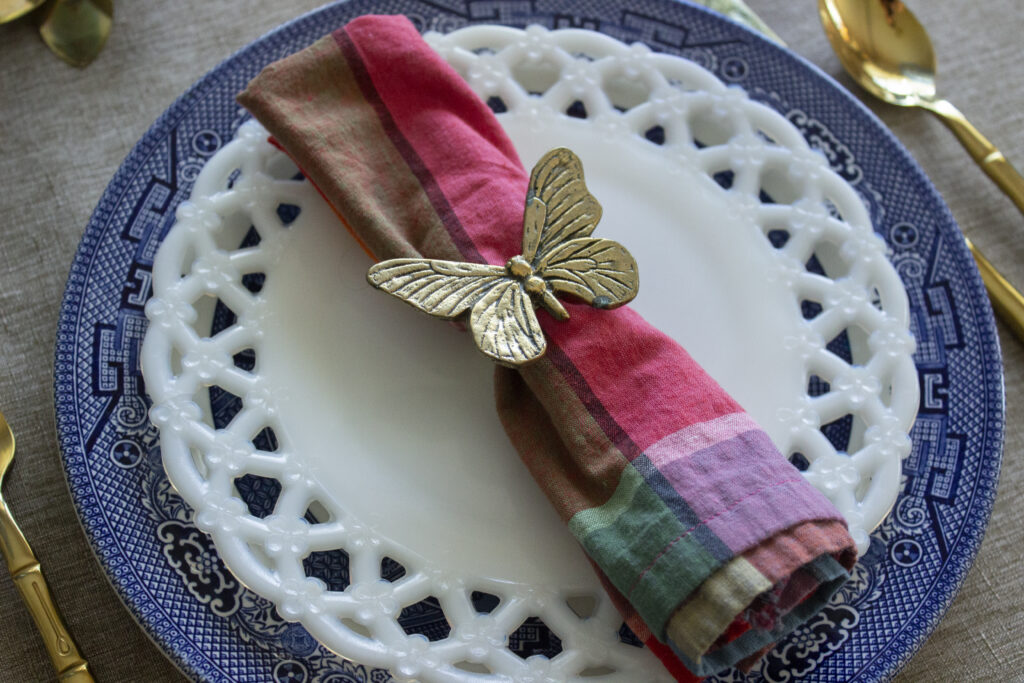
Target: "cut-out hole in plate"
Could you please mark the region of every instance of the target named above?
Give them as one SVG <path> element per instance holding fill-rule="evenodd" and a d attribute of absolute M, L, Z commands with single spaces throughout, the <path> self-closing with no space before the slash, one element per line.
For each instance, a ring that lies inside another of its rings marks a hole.
<path fill-rule="evenodd" d="M 633 632 L 628 626 L 627 624 L 623 623 L 618 632 L 618 638 L 620 642 L 635 647 L 640 648 L 645 647 L 643 643 Z"/>
<path fill-rule="evenodd" d="M 280 449 L 280 444 L 276 434 L 271 427 L 266 426 L 255 435 L 252 440 L 253 445 L 259 450 L 270 453 L 276 452 Z"/>
<path fill-rule="evenodd" d="M 484 614 L 488 614 L 497 608 L 501 601 L 499 597 L 489 593 L 481 591 L 473 591 L 470 596 L 471 601 L 475 610 L 479 613 Z"/>
<path fill-rule="evenodd" d="M 211 338 L 220 332 L 234 325 L 237 321 L 237 314 L 226 304 L 222 300 L 218 299 L 215 304 L 211 326 Z"/>
<path fill-rule="evenodd" d="M 570 104 L 565 113 L 571 117 L 581 119 L 586 119 L 588 116 L 587 110 L 584 102 L 580 100 L 576 100 Z"/>
<path fill-rule="evenodd" d="M 853 414 L 847 414 L 833 421 L 821 426 L 820 430 L 838 452 L 846 452 L 850 442 L 854 419 Z"/>
<path fill-rule="evenodd" d="M 237 316 L 234 311 L 214 295 L 205 292 L 190 304 L 196 313 L 197 330 L 201 335 L 203 330 L 210 330 L 202 339 L 209 339 L 233 324 L 237 321 Z"/>
<path fill-rule="evenodd" d="M 459 670 L 477 674 L 491 674 L 494 672 L 482 662 L 474 662 L 466 660 L 454 663 L 453 667 Z"/>
<path fill-rule="evenodd" d="M 608 73 L 603 80 L 603 90 L 614 107 L 620 111 L 624 112 L 648 101 L 651 91 L 649 86 L 644 80 L 637 78 L 630 78 L 621 73 Z"/>
<path fill-rule="evenodd" d="M 831 389 L 830 384 L 819 376 L 813 373 L 809 378 L 808 382 L 807 391 L 808 396 L 813 397 L 817 397 L 828 393 Z"/>
<path fill-rule="evenodd" d="M 247 273 L 241 277 L 241 284 L 252 294 L 257 294 L 261 292 L 264 286 L 266 278 L 265 273 L 261 272 L 255 272 L 251 273 Z"/>
<path fill-rule="evenodd" d="M 405 576 L 407 572 L 406 568 L 397 561 L 390 557 L 385 556 L 381 561 L 380 570 L 380 578 L 391 583 L 397 581 Z"/>
<path fill-rule="evenodd" d="M 246 348 L 236 353 L 232 358 L 234 366 L 247 372 L 251 372 L 255 369 L 256 363 L 256 354 L 254 348 Z"/>
<path fill-rule="evenodd" d="M 573 612 L 581 619 L 586 619 L 594 615 L 598 605 L 598 600 L 597 596 L 590 594 L 584 595 L 572 596 L 566 599 L 566 603 Z"/>
<path fill-rule="evenodd" d="M 238 250 L 240 246 L 252 232 L 257 232 L 250 216 L 242 210 L 222 216 L 219 228 L 210 232 L 210 236 L 218 248 L 224 251 L 229 252 Z"/>
<path fill-rule="evenodd" d="M 182 355 L 180 349 L 172 344 L 169 361 L 171 372 L 174 377 L 180 377 L 183 371 L 182 362 Z"/>
<path fill-rule="evenodd" d="M 299 170 L 296 164 L 286 155 L 277 155 L 272 160 L 266 170 L 271 177 L 278 180 L 287 180 L 294 179 Z"/>
<path fill-rule="evenodd" d="M 829 277 L 816 254 L 812 254 L 805 264 L 805 269 L 810 273 L 827 277 Z"/>
<path fill-rule="evenodd" d="M 878 287 L 873 285 L 868 287 L 868 290 L 870 294 L 870 302 L 877 310 L 884 311 L 885 309 L 883 305 L 881 292 Z"/>
<path fill-rule="evenodd" d="M 261 236 L 255 226 L 251 226 L 238 246 L 239 249 L 249 248 L 258 246 L 262 240 Z"/>
<path fill-rule="evenodd" d="M 732 187 L 735 177 L 734 171 L 730 169 L 726 169 L 715 173 L 712 177 L 718 185 L 725 189 L 729 189 Z"/>
<path fill-rule="evenodd" d="M 434 596 L 429 596 L 416 603 L 404 607 L 398 617 L 398 623 L 407 635 L 423 635 L 431 642 L 447 638 L 451 631 L 451 627 L 441 607 L 439 600 Z"/>
<path fill-rule="evenodd" d="M 197 255 L 197 250 L 194 244 L 190 242 L 185 246 L 181 261 L 181 267 L 179 271 L 180 278 L 184 278 L 190 275 L 193 265 Z"/>
<path fill-rule="evenodd" d="M 593 678 L 605 676 L 615 673 L 616 669 L 606 666 L 595 666 L 591 667 L 588 667 L 580 671 L 577 675 L 581 678 Z"/>
<path fill-rule="evenodd" d="M 561 73 L 561 68 L 553 62 L 542 60 L 531 60 L 519 63 L 512 67 L 511 74 L 515 81 L 528 93 L 536 95 L 541 95 L 548 91 L 559 80 Z"/>
<path fill-rule="evenodd" d="M 831 216 L 837 220 L 842 221 L 843 217 L 837 206 L 830 200 L 826 198 L 823 202 L 824 207 L 829 214 Z"/>
<path fill-rule="evenodd" d="M 532 616 L 527 619 L 509 635 L 508 649 L 524 659 L 537 654 L 552 659 L 563 651 L 561 638 L 538 617 Z"/>
<path fill-rule="evenodd" d="M 665 128 L 659 125 L 655 125 L 644 132 L 644 137 L 649 141 L 660 146 L 665 144 L 666 140 L 666 133 Z"/>
<path fill-rule="evenodd" d="M 787 169 L 774 166 L 768 166 L 761 173 L 759 197 L 763 203 L 790 204 L 803 197 L 803 189 L 800 184 L 792 180 Z"/>
<path fill-rule="evenodd" d="M 491 96 L 486 101 L 487 106 L 489 107 L 494 114 L 499 114 L 507 112 L 508 110 L 507 106 L 502 98 L 498 96 Z"/>
<path fill-rule="evenodd" d="M 320 524 L 333 521 L 331 513 L 325 504 L 319 501 L 313 501 L 308 506 L 303 518 L 311 524 Z"/>
<path fill-rule="evenodd" d="M 728 119 L 715 114 L 708 108 L 702 108 L 691 111 L 689 119 L 689 127 L 694 144 L 700 147 L 712 147 L 727 143 L 734 135 L 734 123 Z"/>
<path fill-rule="evenodd" d="M 783 248 L 790 239 L 791 235 L 787 230 L 781 229 L 773 229 L 767 232 L 766 236 L 772 246 L 777 249 Z"/>
<path fill-rule="evenodd" d="M 862 416 L 858 414 L 854 414 L 850 433 L 850 437 L 847 446 L 847 452 L 852 454 L 857 452 L 864 446 L 865 440 L 864 436 L 867 428 L 867 424 Z"/>
<path fill-rule="evenodd" d="M 811 271 L 810 262 L 812 260 L 817 262 L 822 274 L 823 273 L 831 279 L 837 280 L 849 274 L 850 270 L 850 265 L 841 257 L 838 246 L 825 240 L 816 245 L 811 258 L 808 263 L 808 270 Z"/>
<path fill-rule="evenodd" d="M 226 429 L 244 406 L 243 399 L 219 386 L 213 385 L 208 388 L 213 426 L 217 429 Z"/>
<path fill-rule="evenodd" d="M 349 562 L 349 556 L 345 549 L 339 549 L 324 551 L 312 551 L 303 561 L 303 565 L 306 576 L 319 579 L 324 582 L 328 591 L 344 591 L 350 585 Z"/>
<path fill-rule="evenodd" d="M 206 463 L 204 453 L 196 447 L 188 447 L 192 462 L 199 472 L 205 477 L 209 475 L 209 470 Z"/>
<path fill-rule="evenodd" d="M 800 471 L 805 471 L 810 467 L 810 462 L 803 453 L 795 452 L 788 457 L 789 462 Z"/>
<path fill-rule="evenodd" d="M 844 329 L 826 344 L 826 349 L 849 364 L 853 364 L 853 358 L 851 349 L 850 336 L 847 330 Z"/>
<path fill-rule="evenodd" d="M 805 299 L 800 302 L 802 317 L 806 320 L 812 320 L 822 313 L 823 309 L 822 303 L 808 299 Z"/>
<path fill-rule="evenodd" d="M 251 515 L 258 518 L 265 518 L 273 512 L 281 491 L 281 483 L 275 479 L 252 474 L 246 474 L 234 480 L 235 487 L 240 497 L 246 505 Z"/>
<path fill-rule="evenodd" d="M 288 227 L 297 219 L 301 212 L 301 208 L 297 205 L 285 203 L 280 203 L 276 208 L 276 213 L 281 222 L 284 227 Z"/>
<path fill-rule="evenodd" d="M 365 638 L 372 639 L 372 633 L 368 627 L 359 622 L 347 617 L 344 617 L 339 620 L 343 626 L 355 633 Z"/>
<path fill-rule="evenodd" d="M 852 324 L 847 327 L 846 332 L 849 340 L 851 364 L 855 366 L 861 366 L 867 363 L 872 354 L 871 350 L 868 343 L 869 333 L 859 325 Z"/>
<path fill-rule="evenodd" d="M 870 489 L 873 478 L 872 476 L 867 476 L 861 478 L 854 492 L 854 498 L 859 503 L 863 502 Z M 940 473 L 945 475 L 945 472 Z"/>

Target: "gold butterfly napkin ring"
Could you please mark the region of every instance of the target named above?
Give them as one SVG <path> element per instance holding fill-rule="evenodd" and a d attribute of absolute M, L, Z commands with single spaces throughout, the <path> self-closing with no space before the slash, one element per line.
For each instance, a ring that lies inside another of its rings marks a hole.
<path fill-rule="evenodd" d="M 569 149 L 557 148 L 547 153 L 532 170 L 525 206 L 522 254 L 513 257 L 503 266 L 418 258 L 403 258 L 384 261 L 371 267 L 366 275 L 370 284 L 435 317 L 451 320 L 469 311 L 469 328 L 479 349 L 494 361 L 507 366 L 524 365 L 541 357 L 546 351 L 546 341 L 534 310 L 541 305 L 556 319 L 565 320 L 570 316 L 555 294 L 569 295 L 600 309 L 610 309 L 626 304 L 636 296 L 639 283 L 637 264 L 626 248 L 612 240 L 589 237 L 601 218 L 602 208 L 585 186 L 581 161 Z"/>

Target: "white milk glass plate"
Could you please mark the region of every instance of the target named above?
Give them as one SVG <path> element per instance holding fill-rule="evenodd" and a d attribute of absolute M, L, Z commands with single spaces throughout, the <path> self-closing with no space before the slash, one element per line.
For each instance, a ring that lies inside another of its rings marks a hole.
<path fill-rule="evenodd" d="M 476 353 L 467 334 L 411 312 L 365 284 L 369 261 L 309 183 L 251 120 L 203 166 L 155 258 L 142 365 L 167 475 L 233 575 L 330 649 L 363 664 L 390 669 L 399 679 L 433 681 L 506 680 L 668 680 L 654 656 L 620 637 L 621 621 L 577 545 L 521 465 L 494 413 L 491 364 Z M 762 424 L 780 450 L 842 511 L 861 552 L 896 500 L 920 397 L 907 295 L 861 197 L 787 119 L 690 61 L 584 30 L 517 29 L 483 24 L 427 39 L 495 111 L 528 168 L 551 147 L 567 146 L 581 157 L 591 191 L 605 207 L 600 234 L 629 246 L 644 275 L 634 308 L 680 343 Z M 509 649 L 510 637 L 526 624 L 547 628 L 561 643 L 558 657 L 521 657 Z M 427 600 L 442 612 L 450 631 L 434 638 L 402 627 L 400 615 Z M 334 552 L 347 556 L 349 581 L 339 586 L 309 567 L 311 555 Z M 270 505 L 258 512 L 242 499 L 239 481 L 277 491 Z M 482 613 L 481 594 L 498 602 Z M 388 563 L 405 573 L 388 581 Z"/>

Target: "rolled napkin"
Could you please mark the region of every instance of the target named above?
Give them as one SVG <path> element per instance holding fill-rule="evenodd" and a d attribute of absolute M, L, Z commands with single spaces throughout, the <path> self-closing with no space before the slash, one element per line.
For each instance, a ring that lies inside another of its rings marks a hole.
<path fill-rule="evenodd" d="M 549 344 L 544 358 L 517 370 L 496 366 L 496 405 L 507 433 L 532 474 L 586 552 L 630 628 L 659 657 L 678 680 L 694 680 L 734 665 L 749 667 L 776 641 L 819 610 L 846 579 L 857 555 L 842 516 L 776 449 L 765 433 L 680 346 L 627 307 L 603 312 L 582 304 L 565 303 L 571 318 L 564 323 L 537 312 Z M 423 40 L 404 16 L 366 16 L 355 20 L 304 50 L 266 68 L 238 98 L 315 184 L 362 246 L 376 259 L 418 257 L 501 264 L 520 251 L 528 174 L 491 110 Z"/>

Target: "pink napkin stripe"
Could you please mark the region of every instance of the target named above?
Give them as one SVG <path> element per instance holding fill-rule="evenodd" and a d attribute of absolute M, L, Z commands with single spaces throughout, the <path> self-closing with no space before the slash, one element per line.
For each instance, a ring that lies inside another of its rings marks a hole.
<path fill-rule="evenodd" d="M 643 454 L 642 450 L 632 439 L 626 429 L 621 426 L 609 412 L 605 404 L 600 401 L 591 388 L 584 374 L 569 356 L 562 346 L 551 341 L 546 356 L 578 398 L 586 412 L 590 414 L 602 430 L 610 443 L 630 462 Z M 591 310 L 589 306 L 570 303 L 565 306 L 570 313 L 570 320 L 586 317 Z M 551 327 L 558 326 L 554 324 L 545 326 L 545 334 L 549 333 Z M 605 312 L 614 315 L 617 311 Z"/>
<path fill-rule="evenodd" d="M 677 460 L 682 460 L 719 442 L 746 432 L 760 429 L 756 422 L 745 412 L 736 412 L 685 427 L 667 436 L 645 450 L 646 455 L 654 466 L 661 468 Z"/>
<path fill-rule="evenodd" d="M 578 369 L 593 397 L 630 438 L 640 453 L 684 427 L 742 411 L 741 407 L 718 385 L 684 349 L 666 335 L 652 331 L 652 326 L 630 307 L 601 312 L 583 305 L 570 308 L 571 319 L 560 323 L 543 316 L 542 324 L 550 342 L 559 347 Z M 623 387 L 643 387 L 642 394 Z M 658 397 L 657 401 L 644 400 L 641 396 Z"/>
<path fill-rule="evenodd" d="M 384 23 L 356 19 L 334 34 L 354 73 L 364 74 L 364 96 L 375 98 L 393 125 L 390 129 L 415 151 L 416 173 L 429 195 L 436 187 L 443 197 L 430 196 L 448 231 L 467 259 L 500 264 L 521 251 L 521 227 L 528 176 L 515 150 L 485 104 L 466 89 L 464 81 L 447 77 L 452 69 L 434 52 L 419 49 Z M 550 343 L 559 347 L 587 384 L 594 399 L 638 448 L 622 443 L 628 459 L 685 425 L 741 410 L 676 342 L 660 334 L 649 334 L 652 328 L 634 311 L 624 308 L 610 313 L 585 306 L 573 306 L 568 323 L 557 323 L 544 313 L 539 314 Z M 622 388 L 623 384 L 645 387 L 645 394 L 664 397 L 657 411 Z M 424 80 L 414 89 L 392 75 L 396 73 L 417 73 Z M 475 157 L 474 173 L 466 174 L 463 159 Z M 631 375 L 608 371 L 609 358 Z M 681 386 L 678 378 L 685 373 L 691 383 Z M 452 115 L 452 102 L 458 102 L 457 116 Z M 609 438 L 621 442 L 612 428 Z"/>
<path fill-rule="evenodd" d="M 466 232 L 436 178 L 430 171 L 416 149 L 403 134 L 378 90 L 371 76 L 358 48 L 350 36 L 346 27 L 341 27 L 331 34 L 345 58 L 354 79 L 366 100 L 374 109 L 387 137 L 414 174 L 459 251 L 471 261 L 482 262 L 483 258 Z"/>

